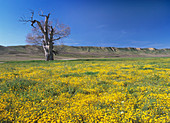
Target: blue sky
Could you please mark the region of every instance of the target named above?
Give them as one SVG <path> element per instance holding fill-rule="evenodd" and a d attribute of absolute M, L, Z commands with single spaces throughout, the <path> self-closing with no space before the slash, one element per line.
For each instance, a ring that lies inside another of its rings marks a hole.
<path fill-rule="evenodd" d="M 100 46 L 123 47 L 141 47 L 170 48 L 170 0 L 0 0 L 0 17 L 1 15 L 0 24 L 0 45 L 8 46 L 17 45 L 25 45 L 27 44 L 25 40 L 28 33 L 31 32 L 31 27 L 29 23 L 25 24 L 18 21 L 20 17 L 24 15 L 29 17 L 30 15 L 29 8 L 35 11 L 36 15 L 40 9 L 47 13 L 51 12 L 51 20 L 57 19 L 61 22 L 70 26 L 71 28 L 71 34 L 68 38 L 62 39 L 65 45 L 78 46 Z M 39 19 L 44 19 L 42 18 L 36 18 Z"/>

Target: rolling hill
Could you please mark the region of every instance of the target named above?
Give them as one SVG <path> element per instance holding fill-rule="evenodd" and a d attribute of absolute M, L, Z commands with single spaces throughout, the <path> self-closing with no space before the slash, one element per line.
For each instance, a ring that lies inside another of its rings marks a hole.
<path fill-rule="evenodd" d="M 170 50 L 169 48 L 165 49 L 145 48 L 136 48 L 130 47 L 126 48 L 108 47 L 102 47 L 82 46 L 68 46 L 64 45 L 62 46 L 55 46 L 54 49 L 59 52 L 58 53 L 55 57 L 55 59 L 59 59 L 76 58 L 105 58 L 124 57 L 170 57 Z M 44 59 L 44 57 L 43 50 L 41 46 L 25 45 L 23 46 L 10 46 L 4 47 L 6 46 L 0 46 L 0 61 L 17 60 L 37 60 Z"/>

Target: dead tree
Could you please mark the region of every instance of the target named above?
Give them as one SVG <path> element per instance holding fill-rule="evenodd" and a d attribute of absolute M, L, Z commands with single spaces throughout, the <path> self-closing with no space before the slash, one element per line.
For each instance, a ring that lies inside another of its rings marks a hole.
<path fill-rule="evenodd" d="M 31 17 L 30 19 L 25 19 L 25 17 L 21 17 L 20 21 L 23 22 L 30 22 L 32 27 L 33 27 L 32 32 L 33 33 L 29 33 L 26 38 L 26 41 L 31 44 L 42 45 L 44 50 L 45 58 L 46 61 L 53 60 L 54 60 L 54 58 L 53 54 L 56 54 L 56 51 L 53 50 L 54 46 L 54 42 L 61 39 L 62 38 L 67 37 L 70 33 L 70 27 L 64 24 L 60 24 L 58 21 L 56 25 L 53 24 L 52 21 L 49 21 L 50 16 L 50 12 L 48 15 L 44 15 L 43 12 L 39 13 L 39 16 L 43 17 L 46 19 L 43 21 L 39 21 L 33 18 L 34 16 L 34 11 L 31 11 L 32 16 Z"/>

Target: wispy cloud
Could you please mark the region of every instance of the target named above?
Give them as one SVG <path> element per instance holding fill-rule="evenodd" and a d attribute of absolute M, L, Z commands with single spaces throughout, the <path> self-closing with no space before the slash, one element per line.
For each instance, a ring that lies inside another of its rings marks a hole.
<path fill-rule="evenodd" d="M 95 28 L 99 29 L 102 29 L 108 27 L 106 24 L 100 24 L 102 25 L 99 25 Z"/>
<path fill-rule="evenodd" d="M 71 38 L 67 38 L 63 39 L 63 44 L 66 45 L 81 45 L 81 41 L 82 42 L 84 41 L 82 40 Z"/>
<path fill-rule="evenodd" d="M 170 43 L 169 45 L 165 44 L 158 43 L 154 43 L 150 45 L 148 45 L 148 47 L 159 48 L 170 48 Z"/>
<path fill-rule="evenodd" d="M 127 31 L 123 30 L 121 30 L 121 34 L 127 34 Z"/>
<path fill-rule="evenodd" d="M 108 42 L 104 43 L 103 41 L 98 41 L 100 42 L 96 44 L 96 46 L 103 47 L 113 47 L 119 45 L 116 43 L 112 42 Z"/>
<path fill-rule="evenodd" d="M 159 43 L 151 41 L 146 41 L 142 40 L 144 41 L 140 40 L 128 40 L 126 41 L 130 43 L 127 43 L 131 46 L 143 48 L 169 48 L 167 47 L 170 46 L 170 43 L 169 45 L 166 43 L 167 44 L 161 43 Z"/>
<path fill-rule="evenodd" d="M 140 44 L 138 45 L 145 44 L 150 44 L 151 42 L 152 41 L 148 41 L 136 40 L 127 40 L 127 41 L 132 43 L 135 44 Z"/>
<path fill-rule="evenodd" d="M 64 45 L 79 45 L 79 43 L 64 43 Z"/>

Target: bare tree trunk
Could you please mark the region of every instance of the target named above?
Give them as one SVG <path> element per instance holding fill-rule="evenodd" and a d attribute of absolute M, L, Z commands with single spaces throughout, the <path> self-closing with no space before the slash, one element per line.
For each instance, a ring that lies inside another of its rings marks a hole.
<path fill-rule="evenodd" d="M 53 55 L 53 42 L 52 42 L 50 38 L 49 40 L 48 33 L 48 23 L 49 13 L 47 17 L 46 15 L 45 21 L 44 30 L 44 39 L 43 46 L 45 55 L 45 59 L 46 61 L 53 60 L 54 60 Z M 54 35 L 49 35 L 52 36 Z"/>
<path fill-rule="evenodd" d="M 49 60 L 54 60 L 53 51 L 53 42 L 50 41 L 49 44 Z"/>
<path fill-rule="evenodd" d="M 48 43 L 47 45 L 45 41 L 43 41 L 43 47 L 45 56 L 45 60 L 48 61 L 49 61 L 49 48 Z"/>
<path fill-rule="evenodd" d="M 48 44 L 45 43 L 45 41 L 43 41 L 43 47 L 45 55 L 45 59 L 46 61 L 53 60 L 54 60 L 53 49 L 53 42 L 48 42 Z"/>
<path fill-rule="evenodd" d="M 54 60 L 53 49 L 53 44 L 55 44 L 51 41 L 53 41 L 53 36 L 54 30 L 52 26 L 49 28 L 51 28 L 50 35 L 49 46 L 50 54 L 50 58 L 48 59 L 53 60 Z"/>

